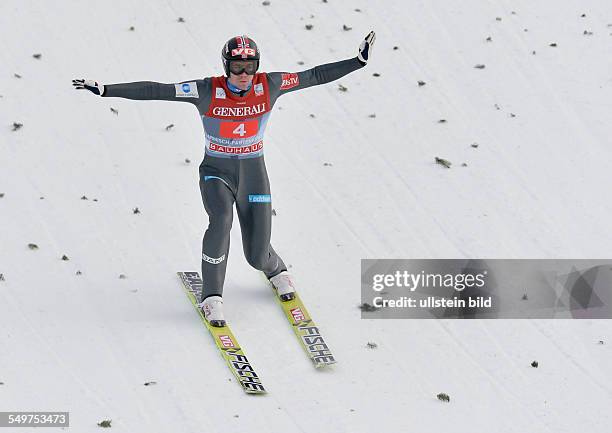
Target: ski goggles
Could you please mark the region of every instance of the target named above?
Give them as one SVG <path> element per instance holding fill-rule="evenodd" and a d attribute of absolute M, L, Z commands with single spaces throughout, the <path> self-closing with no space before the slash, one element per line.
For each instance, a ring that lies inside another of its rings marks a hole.
<path fill-rule="evenodd" d="M 236 75 L 239 75 L 245 72 L 249 75 L 254 75 L 258 68 L 259 64 L 258 60 L 239 60 L 235 61 L 229 61 L 229 68 L 230 72 Z"/>

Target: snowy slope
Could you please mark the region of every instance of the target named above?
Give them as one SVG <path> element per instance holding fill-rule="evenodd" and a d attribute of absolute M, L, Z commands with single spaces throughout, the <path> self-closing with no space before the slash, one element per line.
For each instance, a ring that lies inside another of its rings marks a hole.
<path fill-rule="evenodd" d="M 604 432 L 612 426 L 612 326 L 609 321 L 425 321 L 360 319 L 360 258 L 611 258 L 612 250 L 610 185 L 612 82 L 612 3 L 604 0 L 526 1 L 273 1 L 266 7 L 259 1 L 84 1 L 2 0 L 0 8 L 0 216 L 0 406 L 2 410 L 70 410 L 72 432 L 94 431 L 102 419 L 113 419 L 112 432 L 359 432 L 388 431 Z M 338 81 L 349 89 L 341 93 L 336 83 L 288 95 L 279 100 L 267 132 L 266 157 L 274 197 L 273 244 L 295 274 L 303 298 L 325 334 L 340 363 L 331 371 L 314 371 L 303 355 L 264 281 L 243 259 L 238 223 L 233 228 L 225 295 L 226 315 L 270 393 L 264 397 L 246 397 L 235 384 L 179 286 L 176 270 L 198 270 L 202 235 L 208 221 L 199 196 L 197 166 L 203 155 L 202 127 L 192 105 L 99 98 L 70 88 L 71 78 L 90 78 L 109 83 L 146 80 L 172 82 L 222 74 L 219 52 L 224 41 L 235 34 L 249 33 L 262 48 L 262 70 L 297 70 L 356 55 L 359 42 L 371 28 L 378 32 L 371 65 Z M 435 156 L 452 161 L 450 170 L 434 163 Z M 452 396 L 449 405 L 435 399 L 439 391 Z M 379 344 L 374 351 L 365 347 L 368 340 Z M 12 132 L 14 121 L 24 126 Z"/>

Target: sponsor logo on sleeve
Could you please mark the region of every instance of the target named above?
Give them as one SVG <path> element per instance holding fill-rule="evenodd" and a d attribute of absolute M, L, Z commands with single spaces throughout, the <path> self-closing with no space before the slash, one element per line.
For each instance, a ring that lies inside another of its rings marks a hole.
<path fill-rule="evenodd" d="M 219 87 L 215 88 L 215 98 L 218 99 L 226 99 L 226 94 L 223 88 Z"/>
<path fill-rule="evenodd" d="M 264 94 L 264 90 L 262 82 L 254 85 L 254 91 L 257 96 L 260 96 Z"/>
<path fill-rule="evenodd" d="M 187 83 L 181 83 L 175 84 L 176 97 L 185 97 L 198 98 L 199 96 L 196 82 L 191 82 Z"/>
<path fill-rule="evenodd" d="M 282 76 L 282 83 L 280 88 L 281 90 L 285 90 L 290 89 L 299 85 L 299 77 L 297 73 L 283 73 Z"/>

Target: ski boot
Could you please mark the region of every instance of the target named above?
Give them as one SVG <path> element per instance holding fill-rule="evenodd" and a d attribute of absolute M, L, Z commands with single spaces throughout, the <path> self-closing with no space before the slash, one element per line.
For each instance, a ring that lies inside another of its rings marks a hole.
<path fill-rule="evenodd" d="M 202 310 L 205 318 L 211 326 L 216 327 L 222 327 L 226 326 L 226 322 L 224 318 L 223 309 L 223 302 L 222 297 L 214 295 L 216 296 L 209 296 L 197 306 Z"/>
<path fill-rule="evenodd" d="M 283 271 L 275 276 L 270 278 L 269 280 L 275 289 L 279 297 L 282 302 L 286 302 L 295 299 L 295 287 L 293 283 L 291 275 L 287 271 Z"/>

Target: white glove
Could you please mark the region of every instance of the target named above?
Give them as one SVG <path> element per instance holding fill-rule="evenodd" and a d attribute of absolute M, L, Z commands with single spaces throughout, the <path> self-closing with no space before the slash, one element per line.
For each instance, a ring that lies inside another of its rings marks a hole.
<path fill-rule="evenodd" d="M 92 80 L 77 79 L 73 79 L 72 82 L 73 86 L 77 89 L 86 89 L 97 95 L 104 95 L 104 85 L 100 84 L 96 81 Z"/>
<path fill-rule="evenodd" d="M 363 65 L 367 64 L 367 63 L 372 52 L 376 37 L 375 32 L 371 31 L 365 38 L 362 42 L 359 47 L 358 59 Z"/>

